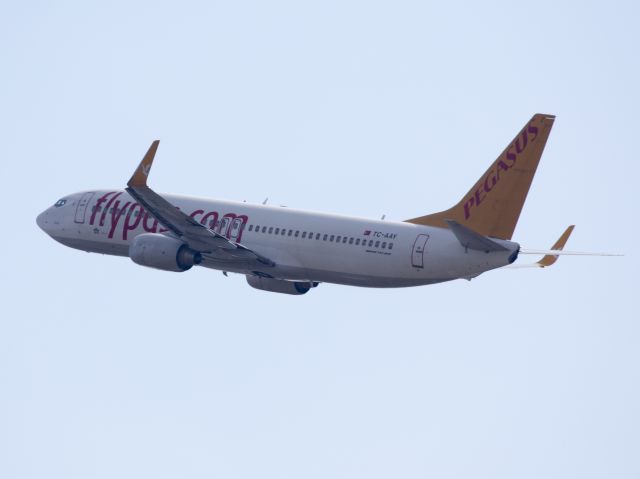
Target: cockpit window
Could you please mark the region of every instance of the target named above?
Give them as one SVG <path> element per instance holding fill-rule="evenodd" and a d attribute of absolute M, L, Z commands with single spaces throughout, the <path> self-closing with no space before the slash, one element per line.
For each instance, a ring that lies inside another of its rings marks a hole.
<path fill-rule="evenodd" d="M 60 199 L 53 205 L 56 207 L 60 207 L 64 205 L 68 201 L 65 199 Z"/>

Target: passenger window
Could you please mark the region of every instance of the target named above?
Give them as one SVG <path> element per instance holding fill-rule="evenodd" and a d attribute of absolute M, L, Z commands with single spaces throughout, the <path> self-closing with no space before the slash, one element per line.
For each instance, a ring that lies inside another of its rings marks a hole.
<path fill-rule="evenodd" d="M 286 233 L 286 229 L 283 228 L 281 231 L 281 235 L 283 235 L 283 237 Z"/>
<path fill-rule="evenodd" d="M 361 239 L 357 238 L 355 243 L 356 245 L 360 245 L 360 240 Z"/>
<path fill-rule="evenodd" d="M 375 243 L 375 247 L 378 248 L 380 244 L 380 241 L 376 241 Z"/>
<path fill-rule="evenodd" d="M 278 235 L 280 230 L 279 228 L 275 228 L 275 235 Z"/>
<path fill-rule="evenodd" d="M 349 239 L 349 243 L 351 246 L 354 242 L 354 238 L 352 237 L 350 238 Z"/>
<path fill-rule="evenodd" d="M 273 227 L 269 227 L 269 231 L 268 229 L 269 234 L 272 234 L 273 232 Z"/>
<path fill-rule="evenodd" d="M 258 225 L 256 225 L 255 232 L 257 233 L 261 232 L 258 230 L 260 230 L 260 226 Z M 218 221 L 216 221 L 216 226 L 218 225 Z"/>
<path fill-rule="evenodd" d="M 373 243 L 373 240 L 369 240 L 369 242 L 368 246 L 371 247 L 372 247 Z"/>
<path fill-rule="evenodd" d="M 252 231 L 253 229 L 253 225 L 251 225 L 253 224 L 249 225 L 248 231 Z"/>
<path fill-rule="evenodd" d="M 341 236 L 337 236 L 336 241 L 338 244 L 341 240 Z"/>
<path fill-rule="evenodd" d="M 383 250 L 384 249 L 386 248 L 386 242 L 383 242 L 381 246 Z"/>
<path fill-rule="evenodd" d="M 389 243 L 388 249 L 392 249 L 393 247 L 393 243 Z"/>
<path fill-rule="evenodd" d="M 288 230 L 288 236 L 292 236 L 293 230 Z"/>
<path fill-rule="evenodd" d="M 326 234 L 324 234 L 323 239 L 323 241 L 327 241 L 328 235 Z"/>
<path fill-rule="evenodd" d="M 308 233 L 304 232 L 303 231 L 302 236 L 303 239 L 306 238 L 306 234 Z"/>
<path fill-rule="evenodd" d="M 347 241 L 349 239 L 345 236 L 343 239 L 343 243 L 344 245 Z"/>
<path fill-rule="evenodd" d="M 320 233 L 316 233 L 316 240 L 319 240 L 320 238 Z"/>
<path fill-rule="evenodd" d="M 262 228 L 262 233 L 266 233 L 267 228 L 268 227 L 264 226 Z"/>
<path fill-rule="evenodd" d="M 299 230 L 296 230 L 294 236 L 295 237 L 297 238 L 299 235 Z"/>
<path fill-rule="evenodd" d="M 335 237 L 336 236 L 332 235 L 330 237 L 330 241 L 333 242 Z"/>

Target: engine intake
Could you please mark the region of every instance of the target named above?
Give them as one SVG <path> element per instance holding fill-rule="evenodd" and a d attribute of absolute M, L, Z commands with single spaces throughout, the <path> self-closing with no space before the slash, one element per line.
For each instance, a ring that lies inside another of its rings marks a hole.
<path fill-rule="evenodd" d="M 166 271 L 181 272 L 189 270 L 193 265 L 197 265 L 202 261 L 202 257 L 200 253 L 191 249 L 184 243 L 178 239 L 161 234 L 155 233 L 144 233 L 135 237 L 132 242 L 129 249 L 129 257 L 137 264 Z"/>
<path fill-rule="evenodd" d="M 247 275 L 246 278 L 248 284 L 254 288 L 267 291 L 293 295 L 301 295 L 307 293 L 314 284 L 307 282 L 298 282 L 281 280 L 251 275 Z"/>

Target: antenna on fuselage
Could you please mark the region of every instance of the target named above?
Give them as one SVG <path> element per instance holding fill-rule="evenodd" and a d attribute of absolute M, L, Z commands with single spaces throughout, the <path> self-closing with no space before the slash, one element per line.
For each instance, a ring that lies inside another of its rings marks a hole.
<path fill-rule="evenodd" d="M 268 201 L 269 198 L 267 196 L 264 201 L 261 203 L 264 205 L 266 205 Z"/>

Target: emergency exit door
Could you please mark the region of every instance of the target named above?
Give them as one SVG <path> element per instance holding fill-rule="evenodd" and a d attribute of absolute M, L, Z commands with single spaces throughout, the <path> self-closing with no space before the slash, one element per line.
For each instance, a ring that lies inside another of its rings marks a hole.
<path fill-rule="evenodd" d="M 425 234 L 419 234 L 414 243 L 412 251 L 412 266 L 416 268 L 424 268 L 424 253 L 426 248 L 426 244 L 430 236 Z"/>
<path fill-rule="evenodd" d="M 75 223 L 81 224 L 85 222 L 85 214 L 89 203 L 95 192 L 89 192 L 84 194 L 83 194 L 78 203 L 76 208 L 75 219 Z"/>

